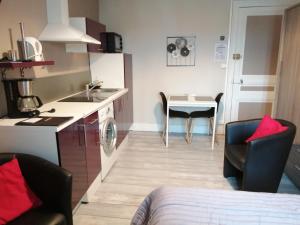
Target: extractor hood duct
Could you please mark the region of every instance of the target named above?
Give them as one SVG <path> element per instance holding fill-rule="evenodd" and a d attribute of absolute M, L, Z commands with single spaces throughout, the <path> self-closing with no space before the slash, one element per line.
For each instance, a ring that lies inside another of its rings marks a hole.
<path fill-rule="evenodd" d="M 80 31 L 73 27 L 69 23 L 69 17 L 68 0 L 47 0 L 47 11 L 48 23 L 40 35 L 39 38 L 40 41 L 62 42 L 69 43 L 86 43 L 101 44 L 101 42 L 90 36 Z"/>

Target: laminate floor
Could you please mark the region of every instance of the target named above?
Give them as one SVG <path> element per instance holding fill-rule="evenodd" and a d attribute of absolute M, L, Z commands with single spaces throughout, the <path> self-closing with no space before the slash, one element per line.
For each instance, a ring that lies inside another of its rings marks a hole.
<path fill-rule="evenodd" d="M 234 179 L 225 179 L 222 174 L 223 162 L 223 158 L 224 136 L 217 136 L 217 143 L 213 152 L 211 149 L 211 137 L 207 136 L 194 136 L 192 144 L 187 144 L 182 135 L 171 134 L 169 141 L 169 148 L 165 148 L 164 144 L 159 133 L 145 132 L 130 132 L 128 143 L 121 152 L 118 160 L 98 190 L 90 203 L 80 206 L 74 216 L 74 225 L 128 225 L 138 206 L 150 192 L 160 186 L 197 187 L 201 188 L 224 189 L 236 189 L 237 185 Z M 279 192 L 290 193 L 300 193 L 298 189 L 284 176 L 280 185 Z"/>

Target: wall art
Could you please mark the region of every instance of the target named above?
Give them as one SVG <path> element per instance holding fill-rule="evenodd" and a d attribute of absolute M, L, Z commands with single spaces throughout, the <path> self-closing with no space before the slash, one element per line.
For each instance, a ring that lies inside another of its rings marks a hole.
<path fill-rule="evenodd" d="M 166 47 L 167 53 L 167 66 L 195 66 L 195 62 L 196 50 L 195 41 L 196 37 L 194 36 L 180 36 L 176 37 L 167 37 L 167 49 Z"/>

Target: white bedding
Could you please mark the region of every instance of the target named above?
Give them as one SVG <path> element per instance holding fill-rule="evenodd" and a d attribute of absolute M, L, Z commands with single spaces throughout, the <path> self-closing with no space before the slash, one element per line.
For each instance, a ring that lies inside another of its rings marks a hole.
<path fill-rule="evenodd" d="M 138 209 L 131 223 L 131 225 L 222 225 L 300 225 L 300 195 L 284 194 L 259 193 L 236 191 L 216 190 L 189 188 L 176 188 L 162 187 L 154 191 L 148 195 Z"/>

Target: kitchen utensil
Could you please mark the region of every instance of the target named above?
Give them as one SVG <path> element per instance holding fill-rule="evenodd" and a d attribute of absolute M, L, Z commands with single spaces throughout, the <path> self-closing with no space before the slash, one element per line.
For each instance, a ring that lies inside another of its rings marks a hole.
<path fill-rule="evenodd" d="M 17 53 L 15 49 L 14 48 L 13 37 L 12 33 L 12 29 L 10 27 L 9 29 L 9 36 L 10 40 L 11 50 L 8 51 L 8 59 L 11 61 L 16 61 L 17 59 Z"/>
<path fill-rule="evenodd" d="M 170 43 L 167 47 L 167 51 L 170 53 L 172 53 L 175 49 L 176 51 L 176 45 L 174 43 Z"/>
<path fill-rule="evenodd" d="M 52 109 L 45 111 L 40 112 L 40 114 L 45 113 L 53 113 L 57 111 L 55 110 L 57 109 L 53 108 Z"/>
<path fill-rule="evenodd" d="M 22 60 L 26 60 L 28 59 L 27 56 L 27 50 L 24 38 L 25 38 L 24 29 L 24 25 L 21 21 L 19 24 L 20 25 L 21 37 L 21 43 L 20 48 L 21 46 L 20 50 L 22 51 L 19 51 L 20 57 Z"/>
<path fill-rule="evenodd" d="M 11 61 L 17 61 L 17 54 L 16 50 L 10 50 L 6 53 L 8 53 L 8 59 Z"/>
<path fill-rule="evenodd" d="M 181 56 L 186 57 L 189 55 L 190 51 L 187 47 L 183 47 L 180 51 Z"/>

